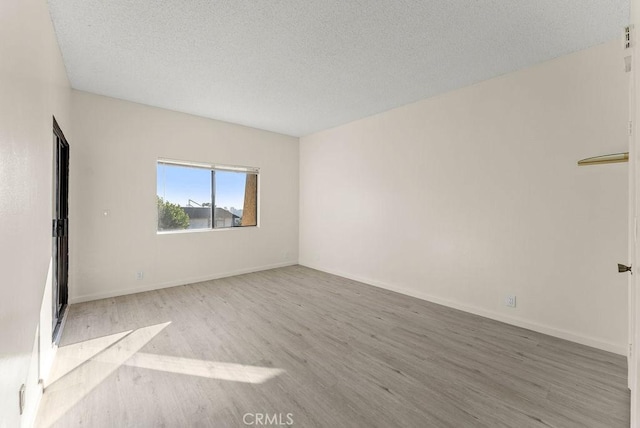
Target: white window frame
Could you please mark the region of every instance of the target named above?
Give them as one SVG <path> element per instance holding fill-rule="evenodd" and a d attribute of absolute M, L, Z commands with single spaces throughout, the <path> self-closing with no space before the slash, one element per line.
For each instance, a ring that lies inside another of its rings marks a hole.
<path fill-rule="evenodd" d="M 212 163 L 206 163 L 172 159 L 164 158 L 158 158 L 155 163 L 156 169 L 156 190 L 158 186 L 158 179 L 157 168 L 159 164 L 205 169 L 213 171 L 219 171 L 245 173 L 255 174 L 257 182 L 256 197 L 256 226 L 251 226 L 214 228 L 215 220 L 215 201 L 212 200 L 212 227 L 208 228 L 192 229 L 164 230 L 158 230 L 158 209 L 155 210 L 155 227 L 157 235 L 166 235 L 192 233 L 215 232 L 220 232 L 234 230 L 251 230 L 255 228 L 259 228 L 261 224 L 260 203 L 261 180 L 259 167 L 253 167 Z M 216 189 L 212 189 L 213 194 Z"/>

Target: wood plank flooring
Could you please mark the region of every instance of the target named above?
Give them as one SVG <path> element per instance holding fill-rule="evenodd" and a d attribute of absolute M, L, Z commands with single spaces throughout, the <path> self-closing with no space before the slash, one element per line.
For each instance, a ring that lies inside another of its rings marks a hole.
<path fill-rule="evenodd" d="M 626 384 L 626 358 L 526 330 L 300 266 L 295 266 L 86 303 L 71 306 L 51 379 L 42 400 L 37 427 L 219 427 L 274 426 L 321 427 L 629 427 L 629 394 Z"/>

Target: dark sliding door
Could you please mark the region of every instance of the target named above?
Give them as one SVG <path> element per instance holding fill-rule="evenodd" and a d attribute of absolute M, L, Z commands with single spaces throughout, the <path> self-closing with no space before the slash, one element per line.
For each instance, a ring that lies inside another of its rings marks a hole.
<path fill-rule="evenodd" d="M 60 330 L 61 323 L 68 300 L 68 231 L 69 227 L 68 218 L 69 206 L 68 202 L 69 186 L 69 145 L 54 117 L 53 124 L 53 211 L 52 233 L 53 239 L 53 341 L 57 340 Z"/>

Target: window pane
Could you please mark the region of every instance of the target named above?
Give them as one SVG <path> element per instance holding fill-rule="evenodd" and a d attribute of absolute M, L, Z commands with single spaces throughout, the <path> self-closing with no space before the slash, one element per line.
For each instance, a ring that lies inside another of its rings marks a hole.
<path fill-rule="evenodd" d="M 166 164 L 158 162 L 157 167 L 157 191 L 158 231 L 211 228 L 211 190 L 212 172 L 207 169 Z"/>
<path fill-rule="evenodd" d="M 214 171 L 215 175 L 215 215 L 214 228 L 222 228 L 246 226 L 257 226 L 257 175 L 252 173 L 221 171 Z"/>

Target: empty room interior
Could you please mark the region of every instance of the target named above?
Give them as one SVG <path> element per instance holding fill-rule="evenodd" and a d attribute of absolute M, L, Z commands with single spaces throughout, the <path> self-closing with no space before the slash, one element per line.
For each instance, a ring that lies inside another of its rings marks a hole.
<path fill-rule="evenodd" d="M 635 125 L 640 109 L 640 71 L 635 66 L 639 0 L 440 1 L 195 1 L 1 0 L 0 11 L 0 427 L 631 427 L 640 425 L 637 289 L 636 201 L 640 201 Z"/>

